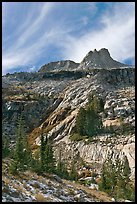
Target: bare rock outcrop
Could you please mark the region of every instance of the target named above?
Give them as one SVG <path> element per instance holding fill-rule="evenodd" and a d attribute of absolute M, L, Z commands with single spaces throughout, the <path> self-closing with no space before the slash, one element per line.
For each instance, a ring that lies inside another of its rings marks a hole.
<path fill-rule="evenodd" d="M 62 70 L 69 71 L 67 70 L 71 71 L 73 69 L 77 68 L 79 64 L 80 63 L 76 63 L 73 61 L 69 60 L 65 60 L 63 61 L 51 62 L 45 65 L 40 68 L 39 72 L 43 72 L 54 71 L 64 71 Z"/>
<path fill-rule="evenodd" d="M 90 70 L 94 68 L 115 68 L 129 66 L 125 64 L 124 64 L 112 59 L 112 56 L 111 58 L 109 51 L 105 48 L 103 48 L 98 51 L 95 49 L 94 51 L 90 51 L 85 57 L 80 64 L 78 68 L 79 69 L 84 69 L 84 70 L 88 69 Z"/>

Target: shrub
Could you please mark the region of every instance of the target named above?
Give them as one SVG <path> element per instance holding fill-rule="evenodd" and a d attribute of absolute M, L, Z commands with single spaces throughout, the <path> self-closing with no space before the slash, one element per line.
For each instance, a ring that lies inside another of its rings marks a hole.
<path fill-rule="evenodd" d="M 17 166 L 18 166 L 17 162 L 13 160 L 9 168 L 9 173 L 14 174 L 12 175 L 16 175 L 18 173 Z"/>
<path fill-rule="evenodd" d="M 50 199 L 45 197 L 44 196 L 43 194 L 39 193 L 38 192 L 35 196 L 37 202 L 46 202 L 50 201 Z"/>
<path fill-rule="evenodd" d="M 85 136 L 82 136 L 77 133 L 75 133 L 69 137 L 72 141 L 80 141 L 89 137 Z"/>

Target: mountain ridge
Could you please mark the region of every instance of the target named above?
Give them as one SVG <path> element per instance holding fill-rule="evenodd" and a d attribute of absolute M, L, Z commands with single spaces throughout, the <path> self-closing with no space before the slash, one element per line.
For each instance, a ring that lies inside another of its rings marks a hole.
<path fill-rule="evenodd" d="M 79 71 L 83 70 L 87 71 L 97 68 L 95 69 L 102 68 L 102 69 L 109 68 L 119 68 L 134 67 L 134 65 L 130 65 L 119 62 L 115 60 L 111 57 L 109 52 L 108 49 L 104 48 L 101 48 L 98 52 L 95 48 L 94 51 L 89 51 L 87 54 L 80 63 L 77 63 L 71 60 L 62 60 L 58 61 L 50 62 L 42 66 L 35 72 L 19 72 L 11 73 L 13 74 L 8 73 L 5 75 L 3 75 L 3 77 L 6 76 L 19 75 L 19 73 L 26 73 L 29 75 L 33 74 L 34 76 L 37 72 L 37 74 L 41 74 L 51 72 L 69 71 Z"/>

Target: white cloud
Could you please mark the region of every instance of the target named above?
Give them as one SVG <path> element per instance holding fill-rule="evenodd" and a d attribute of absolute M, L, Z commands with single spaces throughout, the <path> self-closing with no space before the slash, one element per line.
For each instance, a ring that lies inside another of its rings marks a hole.
<path fill-rule="evenodd" d="M 48 23 L 48 19 L 53 13 L 55 7 L 55 3 L 47 3 L 38 8 L 40 13 L 40 15 L 36 18 L 34 22 L 32 20 L 32 14 L 29 15 L 31 15 L 17 31 L 17 33 L 16 31 L 17 39 L 14 45 L 14 46 L 9 47 L 9 49 L 4 49 L 3 55 L 2 58 L 2 70 L 4 75 L 7 71 L 19 66 L 26 66 L 29 64 L 33 64 L 35 63 L 41 58 L 42 54 L 48 52 L 49 47 L 56 46 L 61 47 L 62 45 L 62 39 L 63 41 L 63 47 L 62 47 L 64 50 L 64 44 L 69 43 L 70 39 L 69 35 L 67 34 L 70 33 L 73 29 L 74 31 L 74 27 L 67 27 L 63 19 L 57 20 L 59 19 L 53 19 L 56 21 L 51 21 L 51 22 L 50 26 Z M 39 28 L 40 30 L 42 26 L 44 28 L 43 32 L 39 33 Z M 20 33 L 23 27 L 25 31 L 20 35 L 20 34 Z M 32 40 L 31 42 L 31 38 L 35 38 Z"/>
<path fill-rule="evenodd" d="M 16 41 L 14 45 L 3 50 L 2 63 L 3 72 L 4 74 L 9 70 L 18 66 L 24 66 L 30 64 L 34 64 L 44 53 L 48 52 L 49 47 L 56 46 L 60 51 L 62 55 L 62 59 L 70 59 L 75 61 L 80 62 L 90 50 L 99 49 L 104 47 L 109 49 L 111 56 L 115 59 L 119 61 L 123 61 L 129 58 L 134 58 L 135 52 L 135 19 L 134 4 L 124 2 L 114 4 L 113 8 L 109 7 L 109 11 L 105 12 L 103 16 L 99 18 L 101 22 L 96 22 L 96 19 L 93 18 L 93 13 L 92 13 L 91 17 L 84 15 L 79 19 L 75 19 L 73 24 L 68 23 L 69 19 L 65 18 L 65 10 L 61 19 L 54 19 L 54 12 L 57 12 L 59 7 L 64 5 L 62 3 L 48 2 L 49 3 L 40 4 L 32 10 L 22 25 L 16 29 Z M 94 20 L 99 26 L 101 23 L 101 28 L 92 28 L 77 37 L 72 33 L 77 31 L 78 27 L 82 23 L 86 26 L 89 21 Z M 93 4 L 87 2 L 87 8 L 93 12 L 97 12 L 97 2 Z M 33 15 L 37 11 L 38 16 Z M 43 32 L 39 32 L 41 28 L 43 28 Z M 49 20 L 52 15 L 52 21 Z M 72 6 L 72 3 L 67 5 Z"/>
<path fill-rule="evenodd" d="M 135 19 L 134 4 L 126 3 L 121 2 L 123 3 L 117 3 L 115 7 L 111 10 L 110 11 L 105 13 L 104 15 L 101 19 L 102 25 L 103 23 L 103 28 L 92 31 L 92 29 L 89 33 L 85 33 L 81 38 L 77 39 L 75 37 L 71 38 L 71 42 L 70 40 L 68 47 L 65 43 L 65 51 L 64 56 L 68 58 L 73 60 L 77 62 L 80 62 L 83 58 L 90 50 L 99 49 L 104 48 L 102 47 L 108 48 L 112 57 L 117 60 L 122 61 L 123 61 L 129 58 L 133 58 L 134 60 L 135 50 Z"/>
<path fill-rule="evenodd" d="M 54 7 L 54 3 L 49 2 L 44 4 L 37 8 L 35 6 L 35 10 L 39 11 L 39 14 L 35 20 L 35 22 L 32 18 L 32 13 L 28 16 L 27 20 L 20 26 L 22 27 L 18 27 L 16 33 L 17 39 L 13 46 L 7 48 L 3 45 L 2 68 L 3 74 L 4 74 L 9 70 L 21 65 L 23 66 L 26 65 L 31 62 L 40 54 L 41 54 L 42 49 L 44 46 L 44 42 L 46 42 L 46 40 L 49 44 L 53 37 L 56 32 L 52 30 L 45 30 L 45 33 L 34 41 L 30 42 L 31 41 L 31 37 L 35 37 L 36 32 L 40 29 L 44 21 L 43 20 L 48 17 L 48 16 Z M 4 43 L 7 39 L 7 42 L 10 38 L 5 39 L 4 37 L 3 42 Z M 20 33 L 22 32 L 24 28 L 24 32 Z M 45 21 L 48 22 L 48 21 L 49 20 Z"/>
<path fill-rule="evenodd" d="M 20 47 L 25 43 L 26 43 L 27 40 L 31 40 L 30 39 L 33 35 L 34 34 L 41 28 L 41 24 L 43 24 L 44 17 L 45 18 L 46 18 L 54 6 L 54 3 L 50 3 L 52 2 L 49 3 L 45 3 L 40 10 L 39 16 L 34 21 L 31 25 L 31 23 L 28 24 L 30 24 L 28 28 L 28 25 L 27 28 L 25 32 L 23 33 L 22 34 L 20 38 L 19 38 L 17 43 L 19 46 Z"/>
<path fill-rule="evenodd" d="M 33 62 L 33 60 L 37 59 L 41 53 L 42 52 L 42 48 L 46 46 L 45 45 L 43 42 L 45 39 L 45 41 L 47 40 L 49 44 L 52 38 L 53 32 L 50 32 L 45 34 L 39 40 L 32 44 L 27 47 L 22 47 L 19 49 L 18 47 L 17 51 L 15 46 L 15 48 L 13 47 L 12 51 L 10 51 L 4 54 L 2 61 L 2 65 L 4 73 L 7 72 L 7 69 L 11 69 L 21 65 L 23 66 Z"/>
<path fill-rule="evenodd" d="M 30 67 L 28 71 L 31 72 L 35 71 L 36 69 L 37 68 L 33 65 L 34 66 Z"/>

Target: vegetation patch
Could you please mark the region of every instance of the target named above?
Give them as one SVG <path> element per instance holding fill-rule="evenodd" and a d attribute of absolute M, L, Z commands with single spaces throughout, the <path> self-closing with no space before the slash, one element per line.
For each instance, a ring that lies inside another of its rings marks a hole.
<path fill-rule="evenodd" d="M 36 201 L 39 202 L 46 202 L 50 201 L 50 199 L 45 197 L 44 196 L 43 194 L 39 193 L 35 195 Z"/>
<path fill-rule="evenodd" d="M 117 200 L 117 201 L 122 198 L 123 199 L 127 199 L 133 201 L 135 201 L 135 191 L 134 186 L 132 186 L 129 178 L 130 176 L 131 171 L 130 169 L 128 160 L 126 156 L 123 157 L 123 160 L 120 159 L 119 155 L 117 155 L 114 159 L 114 152 L 110 153 L 109 153 L 107 158 L 103 164 L 101 177 L 101 181 L 99 184 L 99 189 L 106 192 Z"/>
<path fill-rule="evenodd" d="M 75 133 L 73 134 L 68 138 L 72 140 L 70 141 L 80 141 L 88 138 L 88 136 L 82 136 L 77 133 Z"/>
<path fill-rule="evenodd" d="M 88 103 L 85 108 L 82 107 L 80 108 L 76 118 L 76 126 L 73 135 L 70 136 L 70 139 L 74 141 L 79 141 L 85 139 L 90 138 L 97 135 L 102 133 L 103 131 L 103 125 L 102 120 L 100 114 L 100 113 L 104 111 L 104 104 L 103 100 L 99 98 L 93 93 L 92 95 L 89 95 L 88 99 Z M 91 140 L 92 142 L 92 139 Z"/>

